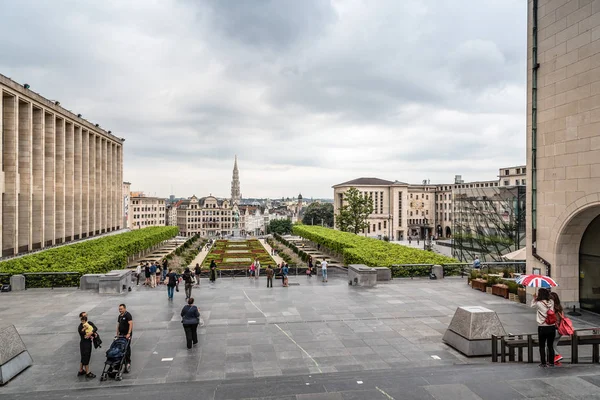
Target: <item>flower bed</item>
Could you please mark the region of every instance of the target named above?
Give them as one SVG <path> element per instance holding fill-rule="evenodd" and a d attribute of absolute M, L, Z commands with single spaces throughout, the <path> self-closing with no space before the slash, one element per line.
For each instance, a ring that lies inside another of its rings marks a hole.
<path fill-rule="evenodd" d="M 14 274 L 40 272 L 79 272 L 83 274 L 96 273 L 104 273 L 111 270 L 126 268 L 127 258 L 177 235 L 178 227 L 149 227 L 147 228 L 85 241 L 78 243 L 45 250 L 37 253 L 5 261 L 0 263 L 0 273 Z M 39 285 L 44 286 L 43 282 Z"/>
<path fill-rule="evenodd" d="M 341 256 L 345 265 L 352 264 L 364 264 L 370 266 L 389 267 L 400 264 L 435 264 L 458 263 L 455 259 L 427 251 L 370 238 L 318 226 L 295 225 L 293 229 L 294 234 L 320 244 Z"/>
<path fill-rule="evenodd" d="M 272 258 L 266 251 L 261 243 L 256 239 L 242 241 L 218 240 L 214 243 L 209 253 L 206 257 L 202 264 L 202 268 L 208 268 L 213 259 L 219 268 L 224 269 L 249 268 L 254 258 L 258 258 L 262 267 L 269 265 L 274 266 L 275 262 Z"/>

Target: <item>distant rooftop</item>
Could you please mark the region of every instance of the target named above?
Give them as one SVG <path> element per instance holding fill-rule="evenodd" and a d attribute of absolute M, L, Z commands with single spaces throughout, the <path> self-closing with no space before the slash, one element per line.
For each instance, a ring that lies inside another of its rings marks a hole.
<path fill-rule="evenodd" d="M 333 187 L 353 185 L 363 185 L 382 186 L 386 186 L 401 183 L 397 181 L 396 182 L 372 177 L 362 177 L 356 179 L 335 185 Z"/>

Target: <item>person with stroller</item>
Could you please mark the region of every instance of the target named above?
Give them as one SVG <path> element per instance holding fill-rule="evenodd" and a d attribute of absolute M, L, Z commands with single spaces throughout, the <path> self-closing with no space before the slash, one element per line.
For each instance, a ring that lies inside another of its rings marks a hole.
<path fill-rule="evenodd" d="M 92 350 L 93 339 L 97 331 L 97 327 L 90 321 L 88 321 L 87 313 L 82 311 L 79 315 L 80 319 L 80 323 L 78 327 L 78 333 L 80 337 L 80 353 L 81 357 L 79 370 L 78 372 L 78 376 L 82 376 L 84 375 L 88 378 L 94 378 L 97 376 L 89 370 L 89 366 Z"/>
<path fill-rule="evenodd" d="M 117 321 L 117 336 L 123 336 L 129 340 L 129 344 L 127 348 L 125 359 L 126 365 L 125 372 L 128 373 L 131 367 L 131 340 L 133 328 L 134 325 L 132 316 L 127 310 L 125 304 L 119 304 L 119 315 Z"/>
<path fill-rule="evenodd" d="M 199 324 L 200 314 L 198 308 L 194 304 L 194 298 L 190 297 L 188 300 L 188 304 L 184 306 L 181 312 L 182 322 L 185 331 L 187 348 L 188 350 L 192 349 L 192 345 L 196 345 L 198 343 L 197 332 L 197 328 Z"/>

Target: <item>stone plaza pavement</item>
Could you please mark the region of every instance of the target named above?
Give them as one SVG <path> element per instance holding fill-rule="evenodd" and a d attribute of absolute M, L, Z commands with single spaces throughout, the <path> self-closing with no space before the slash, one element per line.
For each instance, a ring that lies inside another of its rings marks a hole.
<path fill-rule="evenodd" d="M 473 290 L 467 286 L 465 278 L 451 278 L 443 280 L 405 279 L 367 289 L 348 286 L 345 279 L 332 277 L 326 284 L 315 278 L 299 277 L 289 279 L 300 285 L 283 288 L 278 280 L 273 289 L 266 289 L 266 279 L 220 279 L 213 286 L 205 280 L 193 293 L 205 323 L 199 330 L 199 346 L 186 350 L 179 314 L 184 302 L 183 290 L 169 303 L 164 288 L 135 287 L 133 292 L 118 297 L 70 289 L 42 289 L 0 294 L 0 324 L 15 323 L 34 360 L 34 365 L 0 389 L 3 398 L 31 398 L 33 390 L 39 398 L 78 396 L 68 391 L 86 388 L 111 387 L 108 391 L 86 391 L 86 397 L 93 398 L 128 392 L 132 399 L 178 386 L 181 394 L 206 390 L 205 398 L 283 398 L 287 399 L 390 398 L 513 398 L 534 397 L 520 390 L 511 391 L 513 397 L 475 395 L 477 388 L 467 385 L 474 376 L 488 374 L 474 383 L 498 385 L 504 380 L 548 378 L 548 372 L 529 365 L 510 365 L 491 364 L 488 358 L 467 358 L 441 342 L 441 338 L 457 306 L 481 305 L 496 310 L 508 333 L 536 332 L 534 311 L 526 306 Z M 116 326 L 117 308 L 120 302 L 126 303 L 135 320 L 132 371 L 122 382 L 91 380 L 76 377 L 79 359 L 77 328 L 79 312 L 85 310 L 100 330 L 105 346 L 92 354 L 91 369 L 99 376 Z M 551 370 L 566 385 L 584 386 L 587 399 L 599 390 L 600 372 L 595 366 L 571 366 Z M 588 314 L 584 319 L 573 319 L 576 327 L 597 325 L 598 318 Z M 415 391 L 412 397 L 393 384 L 401 376 Z M 565 390 L 556 393 L 541 392 L 564 398 Z M 269 392 L 256 387 L 273 386 Z M 402 397 L 393 397 L 384 387 Z M 423 380 L 425 376 L 438 377 L 432 380 Z M 380 381 L 378 389 L 372 384 Z"/>

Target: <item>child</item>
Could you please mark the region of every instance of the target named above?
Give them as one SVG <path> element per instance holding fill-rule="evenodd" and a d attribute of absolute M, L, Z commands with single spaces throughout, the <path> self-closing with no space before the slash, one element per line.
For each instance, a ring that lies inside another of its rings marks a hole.
<path fill-rule="evenodd" d="M 88 322 L 87 316 L 82 316 L 81 318 L 81 322 L 83 327 L 82 332 L 86 333 L 85 334 L 85 337 L 91 337 L 93 333 L 93 328 Z"/>

